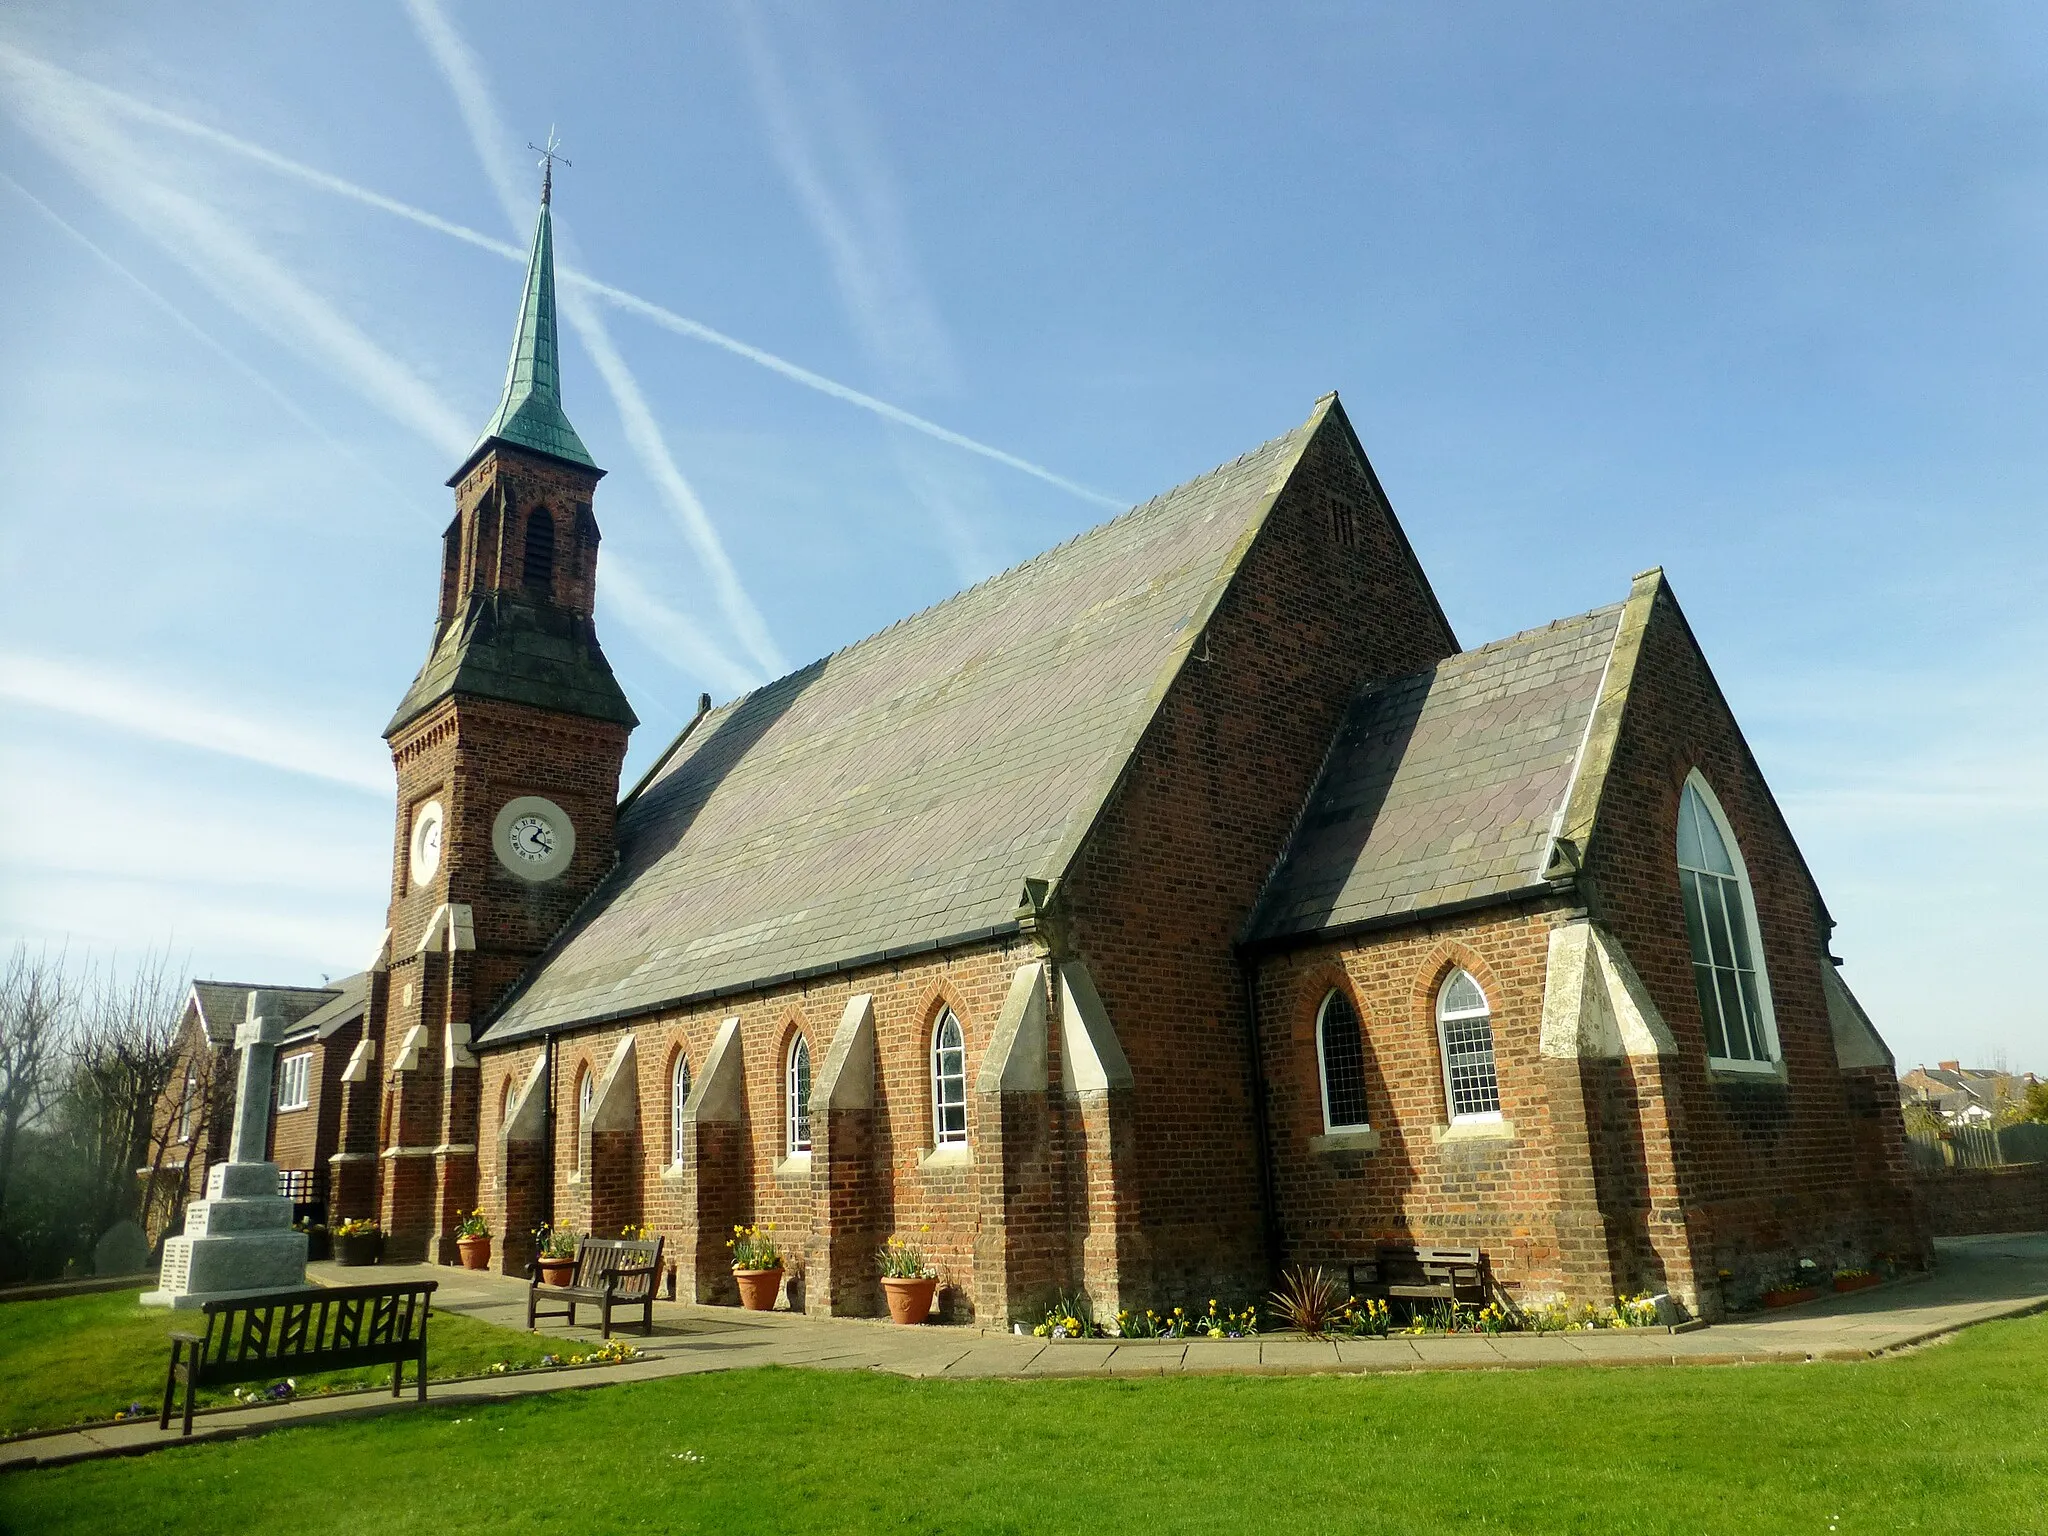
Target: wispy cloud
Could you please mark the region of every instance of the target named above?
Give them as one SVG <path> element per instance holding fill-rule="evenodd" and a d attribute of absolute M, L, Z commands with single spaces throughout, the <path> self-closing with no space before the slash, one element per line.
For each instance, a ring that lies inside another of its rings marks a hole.
<path fill-rule="evenodd" d="M 385 474 L 382 468 L 336 437 L 263 372 L 232 350 L 146 281 L 6 173 L 0 172 L 0 184 L 11 190 L 184 331 L 263 392 L 318 439 L 379 480 L 398 496 L 404 494 Z"/>
<path fill-rule="evenodd" d="M 161 686 L 76 663 L 17 652 L 0 652 L 0 697 L 18 705 L 93 721 L 144 737 L 216 753 L 388 797 L 393 787 L 392 769 L 382 753 L 350 733 L 332 732 L 268 715 L 260 718 Z"/>
<path fill-rule="evenodd" d="M 232 309 L 321 366 L 401 423 L 423 433 L 452 458 L 466 451 L 472 436 L 452 408 L 422 379 L 265 252 L 226 213 L 173 186 L 166 167 L 149 161 L 117 126 L 97 95 L 78 88 L 75 77 L 0 43 L 0 103 L 84 185 L 131 222 Z"/>
<path fill-rule="evenodd" d="M 654 650 L 703 677 L 713 687 L 732 693 L 745 692 L 762 679 L 728 654 L 694 620 L 660 600 L 639 578 L 636 567 L 607 559 L 599 589 L 600 607 L 615 614 Z"/>
<path fill-rule="evenodd" d="M 748 654 L 771 675 L 787 671 L 787 664 L 731 560 L 701 500 L 680 469 L 642 391 L 599 316 L 580 290 L 570 289 L 562 293 L 563 309 L 591 354 L 619 412 L 627 438 L 704 567 L 725 619 Z M 406 0 L 407 12 L 452 92 L 471 141 L 512 227 L 519 230 L 528 216 L 527 196 L 513 183 L 503 151 L 516 142 L 498 111 L 478 59 L 433 0 Z"/>
<path fill-rule="evenodd" d="M 959 385 L 954 349 L 918 267 L 897 189 L 849 80 L 834 59 L 827 16 L 777 14 L 774 37 L 755 0 L 732 0 L 731 9 L 771 151 L 822 247 L 843 309 L 863 349 L 891 392 L 915 396 L 954 393 Z M 984 522 L 963 507 L 987 499 L 975 479 L 930 463 L 913 442 L 892 434 L 891 447 L 906 486 L 931 516 L 962 580 L 979 580 L 998 564 L 985 545 Z M 803 84 L 794 88 L 778 40 L 796 58 Z"/>
<path fill-rule="evenodd" d="M 1111 509 L 1123 509 L 1129 502 L 1074 481 L 1032 461 L 953 430 L 895 404 L 842 383 L 634 293 L 605 282 L 569 264 L 560 263 L 557 276 L 563 287 L 582 289 L 613 306 L 677 334 L 741 357 L 804 387 L 876 415 L 893 424 L 1045 482 L 1080 499 Z M 253 142 L 37 60 L 38 66 L 67 80 L 75 90 L 87 94 L 112 112 L 184 135 L 304 183 L 523 265 L 527 255 L 525 246 L 500 239 L 278 153 Z"/>

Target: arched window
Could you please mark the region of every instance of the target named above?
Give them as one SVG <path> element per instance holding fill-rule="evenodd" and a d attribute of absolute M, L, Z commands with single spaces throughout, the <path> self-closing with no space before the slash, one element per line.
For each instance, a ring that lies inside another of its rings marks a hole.
<path fill-rule="evenodd" d="M 523 585 L 531 592 L 544 597 L 551 594 L 554 570 L 556 533 L 552 516 L 546 507 L 535 507 L 529 515 L 523 557 Z"/>
<path fill-rule="evenodd" d="M 684 1112 L 691 1086 L 690 1072 L 686 1054 L 677 1050 L 671 1072 L 670 1161 L 672 1165 L 681 1163 L 685 1144 L 684 1125 Z"/>
<path fill-rule="evenodd" d="M 1446 980 L 1438 993 L 1437 1016 L 1447 1099 L 1451 1122 L 1500 1120 L 1500 1102 L 1490 1008 L 1483 990 L 1467 972 L 1457 969 Z"/>
<path fill-rule="evenodd" d="M 506 1125 L 513 1091 L 513 1078 L 508 1074 L 502 1083 L 498 1103 L 498 1116 L 497 1123 L 498 1129 L 502 1132 Z"/>
<path fill-rule="evenodd" d="M 967 1141 L 966 1098 L 963 1033 L 958 1020 L 949 1008 L 941 1011 L 934 1028 L 931 1044 L 931 1067 L 934 1146 L 965 1145 Z"/>
<path fill-rule="evenodd" d="M 580 1072 L 576 1096 L 576 1118 L 572 1130 L 571 1167 L 580 1171 L 581 1165 L 582 1138 L 589 1124 L 594 1100 L 594 1077 L 587 1065 Z"/>
<path fill-rule="evenodd" d="M 801 1034 L 796 1034 L 789 1048 L 786 1069 L 786 1150 L 789 1155 L 808 1154 L 811 1149 L 811 1133 L 809 1109 L 811 1086 L 810 1054 L 806 1040 Z"/>
<path fill-rule="evenodd" d="M 1354 1008 L 1342 992 L 1332 989 L 1318 1010 L 1317 1043 L 1325 1130 L 1334 1130 L 1368 1125 L 1365 1094 L 1364 1061 L 1360 1024 Z"/>
<path fill-rule="evenodd" d="M 1750 885 L 1734 835 L 1705 779 L 1695 769 L 1680 796 L 1677 853 L 1688 937 L 1709 1055 L 1715 1061 L 1740 1064 L 1767 1064 L 1775 1059 L 1775 1030 Z"/>

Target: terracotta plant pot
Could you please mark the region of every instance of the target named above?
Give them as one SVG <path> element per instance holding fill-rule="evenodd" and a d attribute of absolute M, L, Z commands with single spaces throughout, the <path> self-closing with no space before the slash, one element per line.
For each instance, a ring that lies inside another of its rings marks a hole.
<path fill-rule="evenodd" d="M 372 1233 L 337 1236 L 333 1239 L 334 1261 L 343 1266 L 366 1266 L 377 1262 L 381 1252 L 382 1233 Z"/>
<path fill-rule="evenodd" d="M 490 1267 L 492 1239 L 489 1234 L 459 1237 L 457 1243 L 463 1267 L 470 1270 L 483 1271 Z"/>
<path fill-rule="evenodd" d="M 937 1283 L 936 1277 L 915 1278 L 883 1277 L 881 1282 L 884 1288 L 892 1321 L 898 1324 L 913 1325 L 925 1322 L 930 1312 Z"/>
<path fill-rule="evenodd" d="M 734 1269 L 733 1273 L 739 1289 L 743 1306 L 750 1310 L 768 1311 L 773 1309 L 782 1284 L 784 1270 L 779 1266 L 772 1269 L 758 1270 Z"/>
<path fill-rule="evenodd" d="M 541 1282 L 551 1286 L 564 1286 L 569 1284 L 573 1278 L 576 1263 L 573 1258 L 550 1259 L 544 1258 L 537 1261 Z"/>
<path fill-rule="evenodd" d="M 1833 1281 L 1833 1287 L 1836 1292 L 1849 1292 L 1871 1287 L 1881 1283 L 1882 1277 L 1874 1272 L 1870 1274 L 1847 1276 L 1836 1276 Z"/>
<path fill-rule="evenodd" d="M 1770 1289 L 1762 1294 L 1763 1305 L 1768 1308 L 1786 1307 L 1811 1301 L 1819 1295 L 1819 1288 L 1808 1286 Z"/>

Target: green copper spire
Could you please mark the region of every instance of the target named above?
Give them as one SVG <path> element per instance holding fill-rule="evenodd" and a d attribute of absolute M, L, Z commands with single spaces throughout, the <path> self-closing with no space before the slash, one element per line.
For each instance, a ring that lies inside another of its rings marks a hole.
<path fill-rule="evenodd" d="M 561 407 L 550 206 L 551 173 L 544 184 L 511 358 L 500 403 L 468 458 L 470 462 L 493 439 L 593 469 L 597 467 Z"/>

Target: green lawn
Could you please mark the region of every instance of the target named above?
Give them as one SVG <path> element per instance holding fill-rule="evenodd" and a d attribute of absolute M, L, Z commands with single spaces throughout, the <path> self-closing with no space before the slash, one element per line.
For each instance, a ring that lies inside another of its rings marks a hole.
<path fill-rule="evenodd" d="M 2048 1316 L 1980 1326 L 1955 1340 L 1885 1362 L 1791 1366 L 1532 1370 L 1367 1377 L 1209 1377 L 1120 1381 L 914 1382 L 870 1374 L 769 1370 L 696 1376 L 294 1430 L 249 1441 L 0 1477 L 0 1525 L 15 1532 L 470 1531 L 1283 1531 L 1687 1533 L 2048 1533 Z"/>
<path fill-rule="evenodd" d="M 138 1399 L 154 1411 L 161 1402 L 171 1330 L 204 1332 L 203 1315 L 139 1306 L 133 1292 L 121 1291 L 54 1300 L 0 1303 L 0 1434 L 106 1419 Z M 516 1366 L 536 1364 L 543 1353 L 562 1344 L 437 1310 L 429 1321 L 430 1377 L 477 1374 L 501 1359 Z M 296 1378 L 301 1391 L 389 1382 L 392 1371 L 387 1367 Z M 224 1391 L 200 1394 L 202 1404 L 228 1401 Z"/>

